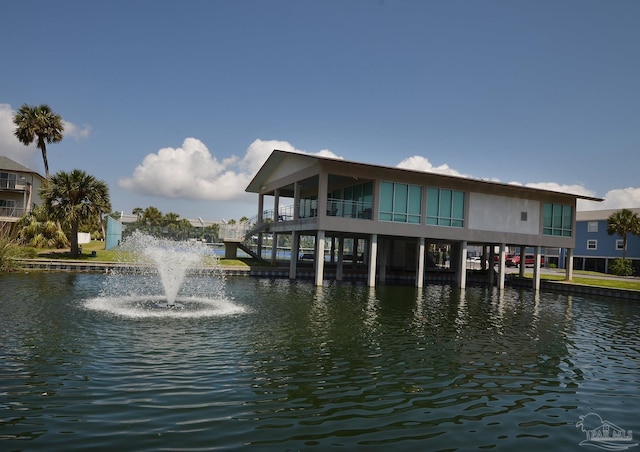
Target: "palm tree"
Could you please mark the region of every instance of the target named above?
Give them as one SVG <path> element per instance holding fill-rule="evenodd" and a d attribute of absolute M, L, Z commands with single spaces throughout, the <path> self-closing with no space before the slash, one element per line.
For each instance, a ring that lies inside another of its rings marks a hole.
<path fill-rule="evenodd" d="M 147 224 L 153 226 L 160 226 L 162 223 L 163 215 L 161 211 L 157 208 L 153 206 L 150 206 L 145 209 L 142 216 L 142 220 Z"/>
<path fill-rule="evenodd" d="M 136 216 L 137 220 L 135 221 L 140 221 L 142 217 L 143 211 L 143 209 L 139 207 L 137 207 L 132 210 L 132 214 Z"/>
<path fill-rule="evenodd" d="M 60 115 L 54 113 L 48 105 L 31 106 L 25 103 L 18 111 L 15 115 L 13 121 L 17 127 L 14 132 L 15 135 L 22 144 L 29 146 L 35 139 L 37 143 L 36 146 L 41 150 L 45 171 L 46 178 L 49 179 L 49 170 L 46 149 L 46 143 L 55 143 L 61 141 L 63 137 L 64 124 Z"/>
<path fill-rule="evenodd" d="M 623 261 L 626 257 L 626 253 L 627 235 L 630 233 L 640 235 L 640 217 L 635 213 L 627 209 L 622 209 L 615 212 L 607 218 L 607 231 L 609 235 L 618 234 L 621 236 L 623 242 L 622 257 Z"/>
<path fill-rule="evenodd" d="M 58 226 L 55 221 L 51 221 L 43 205 L 36 205 L 32 211 L 23 215 L 16 224 L 17 238 L 19 244 L 39 248 L 64 248 L 69 246 L 69 241 L 64 233 Z"/>
<path fill-rule="evenodd" d="M 70 226 L 71 256 L 78 256 L 78 227 L 79 223 L 109 212 L 111 208 L 110 204 L 108 188 L 105 182 L 97 179 L 81 170 L 75 169 L 69 173 L 61 171 L 53 175 L 47 185 L 42 188 L 40 194 L 45 206 L 51 217 Z"/>
<path fill-rule="evenodd" d="M 165 214 L 163 218 L 163 224 L 166 226 L 178 223 L 180 217 L 179 214 L 173 213 L 174 212 L 170 212 L 166 214 Z"/>

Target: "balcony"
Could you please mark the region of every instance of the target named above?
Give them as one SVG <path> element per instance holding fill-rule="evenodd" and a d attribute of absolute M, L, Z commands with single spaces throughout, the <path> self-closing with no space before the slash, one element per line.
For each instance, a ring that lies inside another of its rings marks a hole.
<path fill-rule="evenodd" d="M 361 219 L 373 219 L 372 210 L 372 203 L 363 201 L 341 200 L 342 199 L 329 198 L 327 202 L 327 215 L 330 216 Z"/>
<path fill-rule="evenodd" d="M 0 206 L 0 218 L 3 221 L 7 221 L 14 222 L 24 215 L 28 210 L 22 207 L 12 206 Z"/>

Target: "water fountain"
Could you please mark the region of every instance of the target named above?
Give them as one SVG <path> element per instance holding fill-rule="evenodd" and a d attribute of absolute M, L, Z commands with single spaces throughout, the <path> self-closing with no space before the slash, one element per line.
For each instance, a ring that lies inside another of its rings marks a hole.
<path fill-rule="evenodd" d="M 242 307 L 236 305 L 225 296 L 225 280 L 216 255 L 202 243 L 196 242 L 175 241 L 153 237 L 136 231 L 122 243 L 121 250 L 121 265 L 110 272 L 105 280 L 100 296 L 87 301 L 87 307 L 97 310 L 110 312 L 129 317 L 197 317 L 230 314 L 244 311 Z"/>

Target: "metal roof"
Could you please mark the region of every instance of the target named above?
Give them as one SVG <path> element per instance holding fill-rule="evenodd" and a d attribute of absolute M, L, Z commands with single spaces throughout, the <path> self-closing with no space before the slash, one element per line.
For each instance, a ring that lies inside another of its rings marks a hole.
<path fill-rule="evenodd" d="M 511 191 L 529 191 L 541 193 L 556 194 L 561 194 L 584 200 L 601 202 L 604 199 L 585 195 L 528 187 L 524 186 L 477 179 L 416 170 L 357 162 L 334 158 L 315 155 L 284 151 L 275 149 L 271 154 L 267 160 L 256 174 L 247 187 L 245 191 L 251 193 L 260 193 L 261 188 L 270 175 L 280 164 L 284 160 L 288 158 L 306 159 L 312 161 L 318 162 L 325 161 L 341 162 L 352 165 L 356 165 L 364 167 L 377 168 L 399 172 L 418 174 L 429 174 L 436 178 L 447 180 L 455 180 L 471 182 L 483 185 L 488 185 L 496 187 L 502 187 Z"/>

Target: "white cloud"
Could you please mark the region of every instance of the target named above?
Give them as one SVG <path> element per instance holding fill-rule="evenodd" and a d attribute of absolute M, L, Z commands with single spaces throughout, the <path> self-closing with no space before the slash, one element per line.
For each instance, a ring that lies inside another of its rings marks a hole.
<path fill-rule="evenodd" d="M 439 166 L 433 166 L 428 159 L 422 156 L 415 155 L 405 159 L 396 165 L 396 167 L 401 168 L 419 171 L 429 172 L 460 177 L 471 177 L 451 168 L 446 163 Z"/>
<path fill-rule="evenodd" d="M 83 139 L 88 137 L 92 130 L 91 126 L 84 124 L 82 126 L 78 126 L 70 121 L 63 120 L 64 127 L 64 131 L 63 135 L 66 137 L 71 137 L 77 140 Z"/>
<path fill-rule="evenodd" d="M 135 169 L 131 177 L 120 179 L 118 183 L 120 187 L 137 193 L 176 199 L 226 201 L 248 197 L 244 190 L 274 149 L 292 152 L 309 153 L 297 149 L 286 141 L 266 141 L 257 139 L 250 145 L 242 158 L 234 156 L 219 161 L 199 139 L 186 137 L 181 147 L 160 149 L 157 153 L 147 155 Z M 324 150 L 315 154 L 331 157 L 340 158 L 330 151 Z"/>
<path fill-rule="evenodd" d="M 629 187 L 624 189 L 617 189 L 611 190 L 604 195 L 604 201 L 602 202 L 578 201 L 578 205 L 577 209 L 582 211 L 589 210 L 615 209 L 630 208 L 636 208 L 640 207 L 640 188 Z"/>
<path fill-rule="evenodd" d="M 33 169 L 37 169 L 36 165 L 38 164 L 41 153 L 33 144 L 26 146 L 19 142 L 14 134 L 15 126 L 13 119 L 15 112 L 9 104 L 0 103 L 0 151 L 1 155 L 5 156 L 21 164 Z"/>
<path fill-rule="evenodd" d="M 599 202 L 582 200 L 578 200 L 576 209 L 580 211 L 591 210 L 633 208 L 640 208 L 640 188 L 629 187 L 624 189 L 615 189 L 611 190 L 605 194 L 603 202 Z M 445 164 L 435 167 L 431 164 L 427 158 L 416 155 L 403 160 L 395 166 L 402 168 L 420 171 L 430 172 L 454 176 L 471 178 L 472 176 L 463 174 Z M 592 197 L 599 197 L 596 193 L 581 185 L 569 185 L 552 182 L 524 183 L 516 181 L 510 181 L 508 184 L 528 187 Z M 500 183 L 499 179 L 491 178 L 493 179 L 485 179 Z"/>
<path fill-rule="evenodd" d="M 16 127 L 13 121 L 16 111 L 12 109 L 10 104 L 0 103 L 0 153 L 5 156 L 32 169 L 38 171 L 42 164 L 41 155 L 41 151 L 36 147 L 35 142 L 27 146 L 23 145 L 16 137 L 14 133 Z M 71 137 L 77 140 L 87 138 L 90 134 L 92 128 L 86 124 L 80 127 L 68 121 L 63 120 L 64 128 L 63 137 Z"/>
<path fill-rule="evenodd" d="M 579 185 L 572 185 L 560 184 L 553 182 L 539 182 L 537 183 L 527 183 L 523 185 L 527 187 L 540 189 L 559 192 L 564 193 L 568 193 L 585 196 L 596 197 L 596 195 L 593 191 L 589 190 L 583 186 Z M 521 185 L 523 184 L 512 183 L 515 185 Z"/>

